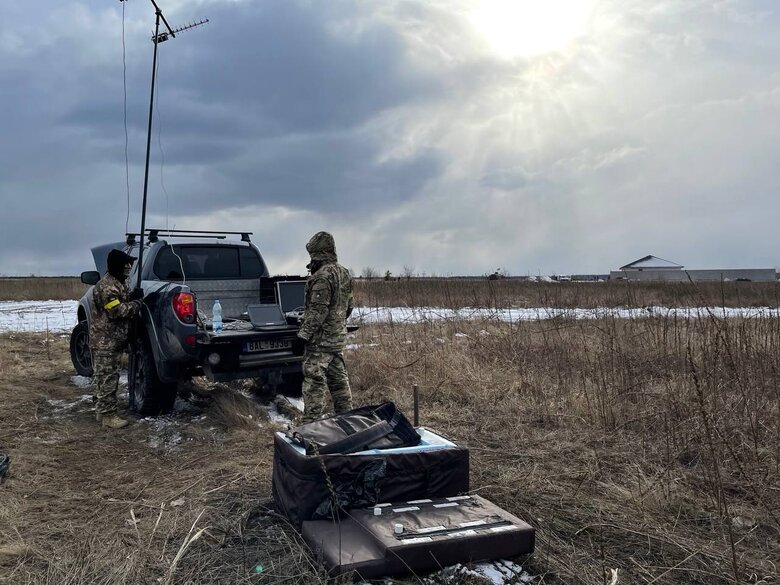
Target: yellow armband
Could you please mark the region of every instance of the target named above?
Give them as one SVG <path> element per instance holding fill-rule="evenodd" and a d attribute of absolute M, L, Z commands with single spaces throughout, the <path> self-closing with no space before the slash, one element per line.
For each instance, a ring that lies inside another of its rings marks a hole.
<path fill-rule="evenodd" d="M 104 310 L 109 310 L 121 304 L 119 299 L 113 299 L 104 305 Z"/>

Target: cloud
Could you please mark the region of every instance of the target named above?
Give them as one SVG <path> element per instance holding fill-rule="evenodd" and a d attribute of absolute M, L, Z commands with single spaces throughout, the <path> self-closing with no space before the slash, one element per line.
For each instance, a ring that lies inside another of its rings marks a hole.
<path fill-rule="evenodd" d="M 430 273 L 481 274 L 501 266 L 513 273 L 603 272 L 651 252 L 692 267 L 778 265 L 775 230 L 780 90 L 777 12 L 764 2 L 596 1 L 585 32 L 556 52 L 508 59 L 496 53 L 468 17 L 477 0 L 365 3 L 349 0 L 165 1 L 163 7 L 173 25 L 207 16 L 212 22 L 160 45 L 159 79 L 149 190 L 150 223 L 253 230 L 279 270 L 291 270 L 302 263 L 302 244 L 318 229 L 334 230 L 344 262 L 399 272 L 405 264 Z M 120 5 L 88 0 L 62 5 L 49 0 L 25 8 L 10 3 L 0 24 L 0 107 L 4 113 L 0 149 L 0 195 L 6 208 L 0 224 L 0 273 L 76 273 L 89 263 L 89 246 L 121 237 L 127 218 Z M 137 226 L 142 186 L 152 45 L 149 40 L 153 12 L 142 2 L 126 3 L 130 227 Z"/>

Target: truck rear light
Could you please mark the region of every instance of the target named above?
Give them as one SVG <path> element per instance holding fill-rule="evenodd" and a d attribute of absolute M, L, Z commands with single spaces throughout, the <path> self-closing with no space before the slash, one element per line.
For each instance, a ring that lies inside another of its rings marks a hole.
<path fill-rule="evenodd" d="M 172 304 L 174 312 L 181 321 L 187 324 L 192 324 L 195 322 L 196 308 L 195 297 L 190 293 L 178 293 L 173 297 Z"/>
<path fill-rule="evenodd" d="M 197 341 L 197 337 L 194 335 L 186 335 L 184 339 L 186 345 L 194 347 L 196 345 Z"/>

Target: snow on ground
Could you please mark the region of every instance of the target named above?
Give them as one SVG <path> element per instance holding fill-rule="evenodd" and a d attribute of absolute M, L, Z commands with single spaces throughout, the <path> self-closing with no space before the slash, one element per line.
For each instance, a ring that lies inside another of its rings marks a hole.
<path fill-rule="evenodd" d="M 460 582 L 465 576 L 480 577 L 488 584 L 495 585 L 504 585 L 510 583 L 533 583 L 533 577 L 522 569 L 520 565 L 507 560 L 496 560 L 498 561 L 476 563 L 468 566 L 458 564 L 445 568 L 424 581 L 427 584 L 452 583 L 453 585 Z"/>
<path fill-rule="evenodd" d="M 49 399 L 46 401 L 52 408 L 54 414 L 57 415 L 63 414 L 73 409 L 79 405 L 86 404 L 92 405 L 93 399 L 93 394 L 84 394 L 73 400 L 53 399 Z"/>
<path fill-rule="evenodd" d="M 700 307 L 670 308 L 666 307 L 569 309 L 563 308 L 526 308 L 496 309 L 476 308 L 450 309 L 430 307 L 409 308 L 405 307 L 360 307 L 355 309 L 351 321 L 360 324 L 383 323 L 415 323 L 439 320 L 466 321 L 473 320 L 489 320 L 511 322 L 544 320 L 556 318 L 577 319 L 598 319 L 606 317 L 633 319 L 660 316 L 671 316 L 681 318 L 706 318 L 711 314 L 719 318 L 748 317 L 780 317 L 780 309 L 753 307 L 724 308 L 720 307 Z M 77 301 L 1 301 L 0 306 L 0 332 L 69 332 L 76 324 Z M 351 346 L 347 349 L 358 349 Z"/>
<path fill-rule="evenodd" d="M 54 332 L 70 331 L 76 325 L 77 301 L 50 301 L 0 301 L 0 332 L 43 332 L 47 331 Z"/>
<path fill-rule="evenodd" d="M 71 376 L 71 380 L 72 384 L 80 388 L 91 386 L 93 383 L 93 379 L 89 377 L 86 377 L 78 375 L 73 375 L 75 376 Z"/>
<path fill-rule="evenodd" d="M 487 585 L 529 584 L 534 582 L 534 577 L 524 570 L 520 565 L 508 560 L 497 560 L 493 561 L 475 563 L 468 565 L 458 564 L 447 567 L 429 576 L 420 582 L 424 585 L 455 585 L 463 581 L 464 577 L 478 578 Z M 357 585 L 368 585 L 364 580 Z M 394 582 L 386 578 L 385 583 Z"/>
<path fill-rule="evenodd" d="M 662 316 L 669 316 L 683 318 L 694 318 L 709 317 L 710 313 L 719 318 L 744 317 L 780 317 L 780 309 L 761 307 L 742 307 L 734 308 L 712 307 L 693 307 L 677 308 L 659 307 L 627 308 L 594 308 L 590 309 L 578 308 L 523 308 L 501 309 L 471 308 L 451 309 L 428 307 L 413 308 L 401 307 L 361 307 L 355 309 L 351 319 L 355 322 L 367 324 L 388 322 L 403 323 L 415 323 L 439 320 L 466 321 L 473 320 L 489 320 L 511 322 L 544 320 L 556 318 L 579 319 L 598 319 L 606 317 L 633 319 Z"/>
<path fill-rule="evenodd" d="M 302 413 L 304 410 L 303 398 L 297 398 L 279 394 L 274 398 L 276 399 L 261 406 L 267 410 L 270 420 L 275 423 L 283 426 L 292 425 L 293 423 L 289 417 L 281 413 L 280 412 L 276 403 L 277 400 L 285 400 L 295 408 Z"/>

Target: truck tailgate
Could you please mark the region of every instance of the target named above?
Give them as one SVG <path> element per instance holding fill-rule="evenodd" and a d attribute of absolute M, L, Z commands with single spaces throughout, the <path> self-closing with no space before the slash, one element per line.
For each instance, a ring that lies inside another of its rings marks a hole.
<path fill-rule="evenodd" d="M 206 375 L 216 381 L 224 381 L 239 378 L 252 377 L 253 371 L 276 367 L 282 371 L 294 371 L 303 358 L 304 344 L 297 336 L 298 326 L 290 326 L 285 328 L 276 328 L 269 330 L 225 331 L 217 335 L 207 335 L 198 341 L 199 359 Z"/>

